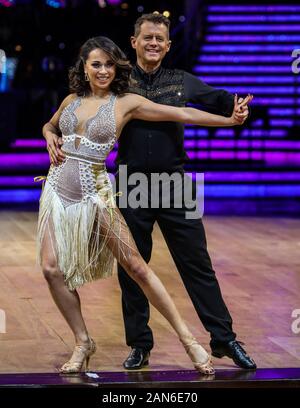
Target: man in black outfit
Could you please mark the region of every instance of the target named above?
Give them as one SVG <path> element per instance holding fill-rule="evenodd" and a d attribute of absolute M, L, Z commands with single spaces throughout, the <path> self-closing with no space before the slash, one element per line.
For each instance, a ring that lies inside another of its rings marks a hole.
<path fill-rule="evenodd" d="M 156 220 L 165 239 L 171 254 L 198 315 L 206 330 L 210 332 L 212 355 L 219 358 L 227 355 L 240 367 L 247 369 L 255 369 L 256 365 L 236 339 L 236 335 L 232 329 L 232 319 L 222 297 L 219 285 L 207 250 L 205 232 L 201 219 L 186 219 L 187 207 L 178 208 L 172 204 L 170 208 L 133 208 L 129 206 L 120 209 L 132 233 L 141 254 L 146 262 L 150 262 L 152 247 L 152 235 L 153 226 Z M 130 40 L 137 54 L 137 62 L 132 72 L 133 81 L 130 91 L 146 97 L 154 102 L 176 106 L 184 106 L 188 102 L 201 104 L 225 116 L 230 116 L 233 109 L 233 96 L 224 90 L 217 90 L 205 84 L 193 75 L 180 70 L 165 69 L 160 65 L 170 47 L 169 34 L 169 20 L 160 14 L 148 14 L 140 17 L 135 24 L 135 34 Z M 150 178 L 152 173 L 171 173 L 178 172 L 184 176 L 183 167 L 186 157 L 183 145 L 184 128 L 182 124 L 171 122 L 149 122 L 134 120 L 126 125 L 119 140 L 117 164 L 127 165 L 127 175 L 140 171 Z M 137 284 L 128 275 L 119 264 L 118 271 L 119 280 L 122 291 L 122 303 L 127 345 L 131 347 L 132 351 L 124 362 L 125 369 L 138 369 L 148 364 L 150 351 L 153 347 L 153 334 L 148 324 L 149 318 L 149 305 L 147 299 Z M 123 174 L 122 170 L 118 171 L 117 182 Z M 134 187 L 127 185 L 128 192 Z M 249 113 L 246 106 L 245 119 Z"/>

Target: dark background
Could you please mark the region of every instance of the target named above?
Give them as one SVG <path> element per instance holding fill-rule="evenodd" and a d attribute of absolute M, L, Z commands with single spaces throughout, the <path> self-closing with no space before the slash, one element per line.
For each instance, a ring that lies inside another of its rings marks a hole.
<path fill-rule="evenodd" d="M 188 59 L 188 46 L 183 45 L 186 26 L 186 21 L 182 22 L 178 19 L 184 14 L 186 6 L 184 1 L 134 1 L 120 2 L 116 5 L 110 5 L 108 0 L 106 7 L 101 8 L 96 0 L 65 0 L 65 7 L 56 8 L 49 5 L 47 1 L 37 0 L 17 0 L 12 8 L 0 6 L 0 48 L 5 50 L 7 57 L 16 58 L 17 64 L 14 78 L 10 84 L 10 92 L 13 96 L 5 99 L 6 105 L 16 104 L 12 101 L 17 101 L 17 106 L 6 107 L 6 116 L 15 112 L 17 119 L 15 129 L 8 132 L 12 138 L 19 137 L 37 137 L 40 133 L 42 126 L 68 92 L 68 69 L 75 61 L 80 46 L 90 37 L 102 35 L 109 37 L 121 47 L 133 62 L 135 58 L 135 54 L 131 48 L 129 39 L 133 32 L 134 23 L 141 14 L 149 12 L 171 10 L 170 14 L 172 37 L 174 44 L 165 62 L 166 65 L 189 69 L 191 63 Z M 2 138 L 2 147 L 5 142 Z"/>

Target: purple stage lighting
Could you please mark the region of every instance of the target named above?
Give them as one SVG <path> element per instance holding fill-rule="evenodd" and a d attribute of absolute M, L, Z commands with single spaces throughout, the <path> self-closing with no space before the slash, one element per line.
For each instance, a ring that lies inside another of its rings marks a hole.
<path fill-rule="evenodd" d="M 261 87 L 254 86 L 248 85 L 250 86 L 226 86 L 226 90 L 230 92 L 235 93 L 235 92 L 244 94 L 245 93 L 252 93 L 255 95 L 261 94 L 266 95 L 272 95 L 281 94 L 286 95 L 298 93 L 299 95 L 299 92 L 295 92 L 295 91 L 294 87 L 285 87 L 279 86 L 267 87 L 259 86 Z"/>
<path fill-rule="evenodd" d="M 264 52 L 262 53 L 271 52 L 277 53 L 282 52 L 286 52 L 290 56 L 292 48 L 293 49 L 299 48 L 299 43 L 295 43 L 291 44 L 272 44 L 254 45 L 246 44 L 248 45 L 242 44 L 233 45 L 213 44 L 206 44 L 201 48 L 202 52 L 213 52 L 211 53 L 220 52 L 226 53 L 245 52 L 247 53 L 252 52 Z"/>
<path fill-rule="evenodd" d="M 300 109 L 293 109 L 287 108 L 289 109 L 284 109 L 274 108 L 269 110 L 269 114 L 273 116 L 285 116 L 296 115 L 300 116 Z"/>
<path fill-rule="evenodd" d="M 206 160 L 240 160 L 238 161 L 250 160 L 254 162 L 257 161 L 263 161 L 267 166 L 271 166 L 275 165 L 279 166 L 290 165 L 288 166 L 294 165 L 299 166 L 300 162 L 300 152 L 275 152 L 265 151 L 267 152 L 253 150 L 249 151 L 217 151 L 188 151 L 188 155 L 191 159 Z"/>
<path fill-rule="evenodd" d="M 276 35 L 272 34 L 260 35 L 261 34 L 254 35 L 249 34 L 233 35 L 225 34 L 223 35 L 213 34 L 206 37 L 207 41 L 214 42 L 227 43 L 231 42 L 252 43 L 262 42 L 271 43 L 278 42 L 282 43 L 293 42 L 300 42 L 300 35 L 290 35 L 280 34 Z"/>
<path fill-rule="evenodd" d="M 216 66 L 202 65 L 195 67 L 195 72 L 218 72 L 222 73 L 223 72 L 234 73 L 238 72 L 253 73 L 253 72 L 258 73 L 290 73 L 291 69 L 289 65 L 274 66 L 258 65 L 249 66 L 243 65 L 230 65 L 222 66 L 220 65 Z"/>
<path fill-rule="evenodd" d="M 285 23 L 289 21 L 290 22 L 300 22 L 300 15 L 211 15 L 207 17 L 207 21 L 211 23 L 222 22 L 222 23 L 227 22 L 244 22 L 242 23 L 249 22 L 259 22 L 263 23 L 270 22 L 274 23 L 275 22 L 281 22 Z"/>
<path fill-rule="evenodd" d="M 294 150 L 300 151 L 300 142 L 294 141 L 276 141 L 248 140 L 203 140 L 199 139 L 197 140 L 187 140 L 183 143 L 186 149 L 205 149 L 209 148 L 214 149 L 227 149 L 227 150 L 236 148 L 247 149 L 271 149 L 280 151 L 285 150 Z"/>
<path fill-rule="evenodd" d="M 295 13 L 300 12 L 300 6 L 288 5 L 287 6 L 281 5 L 260 5 L 262 6 L 254 5 L 253 6 L 247 5 L 243 6 L 231 5 L 233 6 L 227 5 L 217 5 L 215 6 L 209 6 L 208 8 L 209 12 L 233 13 L 239 12 L 248 13 L 252 12 L 265 13 L 267 14 L 276 12 L 279 13 L 286 12 L 291 13 Z"/>
<path fill-rule="evenodd" d="M 242 25 L 229 25 L 226 24 L 222 25 L 214 26 L 210 28 L 210 32 L 227 32 L 225 33 L 232 32 L 272 32 L 277 31 L 286 33 L 287 32 L 299 32 L 300 30 L 300 26 L 298 25 L 288 25 L 284 24 L 278 25 L 271 24 L 273 25 L 248 25 L 250 24 Z"/>
<path fill-rule="evenodd" d="M 205 197 L 251 197 L 255 198 L 260 197 L 300 197 L 300 187 L 292 185 L 291 186 L 279 184 L 280 185 L 219 185 L 216 184 L 212 185 L 205 185 Z"/>
<path fill-rule="evenodd" d="M 210 75 L 202 75 L 199 78 L 211 84 L 220 84 L 223 88 L 225 84 L 235 84 L 235 83 L 239 84 L 246 83 L 252 84 L 275 83 L 285 83 L 290 84 L 296 82 L 292 76 L 272 76 L 268 75 L 260 76 L 226 76 L 214 75 L 216 76 Z"/>
<path fill-rule="evenodd" d="M 107 0 L 107 2 L 110 6 L 111 5 L 115 6 L 120 4 L 121 2 L 121 0 Z"/>
<path fill-rule="evenodd" d="M 291 55 L 245 55 L 235 54 L 231 55 L 227 54 L 225 55 L 204 55 L 199 57 L 198 60 L 200 62 L 228 63 L 235 63 L 244 62 L 251 63 L 266 62 L 270 63 L 274 62 L 287 63 L 291 62 Z"/>
<path fill-rule="evenodd" d="M 0 6 L 9 7 L 10 7 L 15 5 L 15 0 L 0 0 Z"/>

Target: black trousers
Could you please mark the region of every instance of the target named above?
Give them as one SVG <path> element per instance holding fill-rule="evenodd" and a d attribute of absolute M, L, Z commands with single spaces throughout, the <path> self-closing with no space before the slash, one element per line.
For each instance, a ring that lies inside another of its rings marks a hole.
<path fill-rule="evenodd" d="M 132 208 L 128 207 L 120 209 L 131 231 L 141 255 L 147 263 L 150 261 L 152 249 L 152 238 L 153 224 L 157 221 L 187 291 L 192 301 L 196 311 L 204 327 L 211 334 L 211 343 L 227 342 L 235 339 L 236 335 L 232 330 L 232 319 L 222 297 L 219 285 L 208 253 L 205 232 L 201 218 L 195 219 L 186 219 L 186 208 Z M 149 303 L 140 287 L 130 278 L 122 267 L 118 264 L 118 277 L 122 292 L 122 305 L 127 345 L 131 347 L 139 347 L 150 351 L 153 346 L 153 334 L 148 324 L 149 320 Z"/>

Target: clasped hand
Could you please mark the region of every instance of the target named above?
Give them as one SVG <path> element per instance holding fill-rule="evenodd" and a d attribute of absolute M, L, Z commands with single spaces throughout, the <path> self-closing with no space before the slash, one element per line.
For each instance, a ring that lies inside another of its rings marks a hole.
<path fill-rule="evenodd" d="M 252 100 L 253 99 L 253 95 L 248 94 L 247 97 L 238 99 L 237 94 L 235 94 L 234 101 L 234 107 L 233 112 L 231 118 L 233 126 L 234 125 L 242 125 L 245 121 L 247 118 L 249 114 L 249 110 L 248 105 Z"/>

